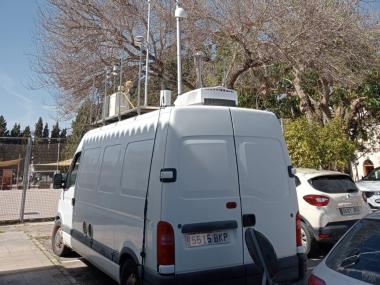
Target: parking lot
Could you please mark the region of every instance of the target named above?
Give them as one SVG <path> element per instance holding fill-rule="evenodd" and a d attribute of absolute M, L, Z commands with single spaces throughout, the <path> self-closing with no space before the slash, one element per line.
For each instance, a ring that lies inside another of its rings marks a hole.
<path fill-rule="evenodd" d="M 106 275 L 88 263 L 78 255 L 74 253 L 69 257 L 65 258 L 59 258 L 52 253 L 50 243 L 51 243 L 50 236 L 53 222 L 45 222 L 43 223 L 30 223 L 18 225 L 0 226 L 0 285 L 46 285 L 50 284 L 67 285 L 85 285 L 89 284 L 102 285 L 116 285 L 116 283 Z M 331 247 L 322 245 L 319 251 L 309 258 L 308 267 L 309 271 L 316 266 Z"/>

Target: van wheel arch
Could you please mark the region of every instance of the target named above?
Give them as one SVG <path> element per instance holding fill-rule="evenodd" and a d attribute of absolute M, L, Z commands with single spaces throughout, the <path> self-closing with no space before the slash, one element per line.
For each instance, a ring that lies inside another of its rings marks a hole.
<path fill-rule="evenodd" d="M 139 261 L 136 255 L 132 249 L 125 247 L 121 250 L 120 254 L 119 263 L 120 267 L 127 259 L 131 259 L 136 265 L 139 265 Z"/>

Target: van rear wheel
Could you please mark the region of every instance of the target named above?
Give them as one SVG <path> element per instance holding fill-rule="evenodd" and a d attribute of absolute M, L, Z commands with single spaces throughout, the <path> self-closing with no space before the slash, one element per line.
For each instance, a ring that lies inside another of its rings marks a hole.
<path fill-rule="evenodd" d="M 127 259 L 123 264 L 121 268 L 120 283 L 120 285 L 140 285 L 140 280 L 136 264 L 131 260 Z"/>
<path fill-rule="evenodd" d="M 62 227 L 58 224 L 59 225 L 55 225 L 53 229 L 52 236 L 51 241 L 52 239 L 52 247 L 53 251 L 57 256 L 62 257 L 67 256 L 70 251 L 70 249 L 64 244 L 63 239 L 63 232 Z"/>

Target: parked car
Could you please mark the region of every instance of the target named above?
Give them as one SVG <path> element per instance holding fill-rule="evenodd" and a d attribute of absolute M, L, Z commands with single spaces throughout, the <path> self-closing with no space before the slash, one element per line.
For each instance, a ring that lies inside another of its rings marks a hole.
<path fill-rule="evenodd" d="M 367 201 L 371 208 L 376 209 L 380 209 L 380 167 L 379 167 L 377 168 L 376 168 L 372 171 L 365 177 L 361 180 L 357 182 L 356 183 L 357 187 L 363 192 L 367 199 Z"/>
<path fill-rule="evenodd" d="M 279 259 L 279 282 L 288 283 L 303 279 L 305 262 L 301 237 L 301 230 L 293 172 L 279 122 L 274 113 L 231 107 L 237 103 L 226 99 L 232 96 L 237 99 L 237 94 L 233 91 L 221 88 L 204 88 L 179 95 L 175 105 L 89 131 L 78 147 L 65 182 L 57 173 L 54 185 L 59 188 L 64 184 L 64 190 L 61 195 L 52 238 L 52 246 L 56 255 L 63 255 L 70 247 L 121 284 L 159 284 L 244 284 L 261 282 L 261 273 L 252 261 L 244 240 L 244 230 L 253 226 L 270 241 Z M 208 106 L 219 102 L 224 106 Z"/>
<path fill-rule="evenodd" d="M 296 179 L 296 183 L 299 207 L 302 224 L 302 240 L 307 254 L 312 250 L 317 242 L 335 242 L 358 220 L 370 213 L 369 207 L 350 176 L 343 173 L 331 171 L 322 171 L 311 169 L 297 169 Z"/>
<path fill-rule="evenodd" d="M 364 218 L 354 225 L 340 241 L 335 246 L 325 258 L 312 272 L 308 281 L 308 285 L 357 285 L 380 284 L 380 212 L 378 211 Z"/>

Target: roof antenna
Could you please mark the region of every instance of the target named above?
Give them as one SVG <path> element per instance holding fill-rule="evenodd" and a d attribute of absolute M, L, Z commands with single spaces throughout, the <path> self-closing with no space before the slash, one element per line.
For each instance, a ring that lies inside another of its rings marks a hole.
<path fill-rule="evenodd" d="M 184 9 L 180 7 L 179 0 L 176 0 L 176 8 L 175 13 L 177 28 L 177 71 L 178 91 L 178 95 L 182 95 L 182 73 L 181 54 L 181 36 L 180 23 L 181 19 L 188 17 Z"/>

